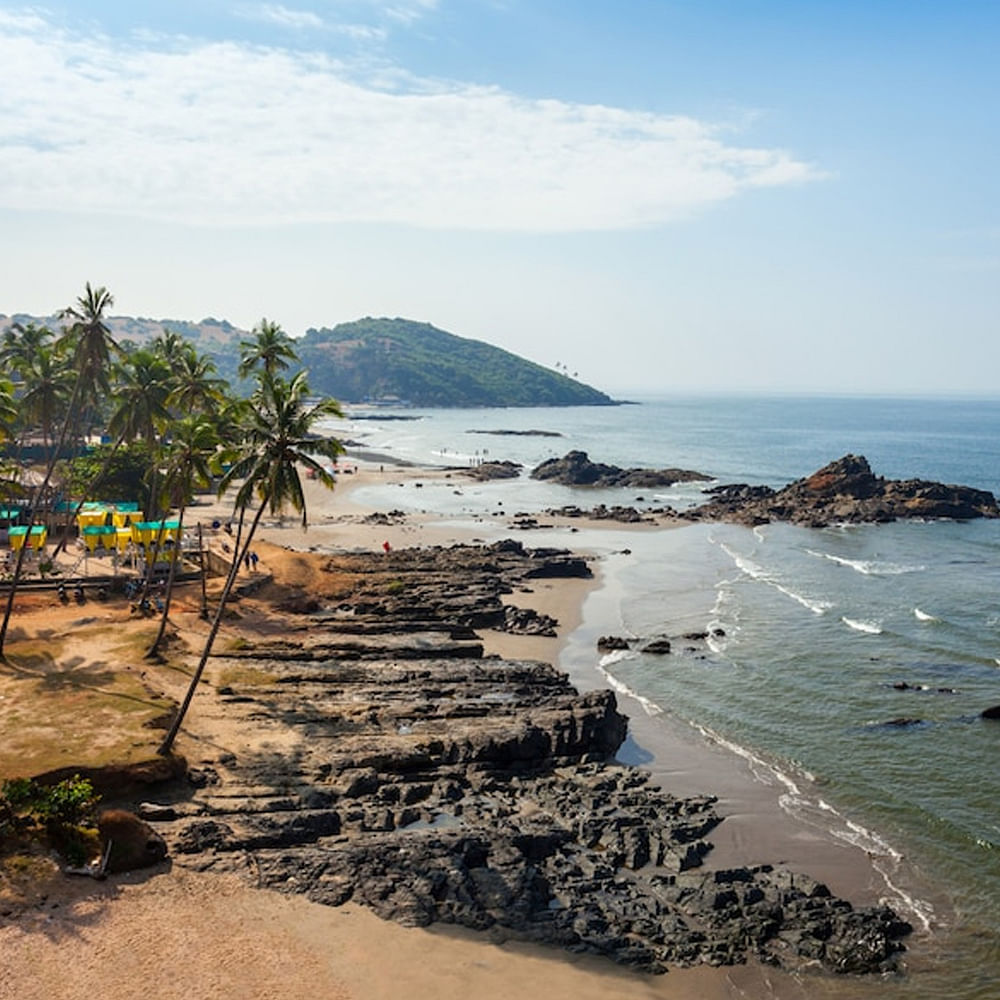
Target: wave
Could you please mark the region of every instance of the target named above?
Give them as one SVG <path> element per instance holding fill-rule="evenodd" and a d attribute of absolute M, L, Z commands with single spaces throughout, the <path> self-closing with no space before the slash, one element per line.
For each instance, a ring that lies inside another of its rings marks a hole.
<path fill-rule="evenodd" d="M 876 832 L 845 816 L 821 797 L 812 797 L 802 788 L 793 775 L 759 756 L 747 747 L 728 739 L 706 726 L 692 722 L 693 727 L 709 741 L 718 745 L 746 761 L 753 778 L 770 787 L 780 786 L 783 790 L 778 795 L 778 806 L 790 816 L 824 831 L 835 839 L 865 852 L 884 883 L 889 896 L 885 901 L 896 909 L 909 915 L 927 932 L 933 926 L 934 910 L 930 903 L 912 896 L 894 882 L 892 876 L 903 858 L 903 854 Z M 815 777 L 802 769 L 802 779 L 814 783 Z"/>
<path fill-rule="evenodd" d="M 831 602 L 811 599 L 797 593 L 779 584 L 771 582 L 771 585 L 780 592 L 791 598 L 817 615 L 821 615 L 834 606 Z"/>
<path fill-rule="evenodd" d="M 913 610 L 914 615 L 919 621 L 928 622 L 940 622 L 942 619 L 923 611 L 919 608 L 915 607 Z"/>
<path fill-rule="evenodd" d="M 664 709 L 653 701 L 635 691 L 608 671 L 599 663 L 596 669 L 606 682 L 616 693 L 635 699 L 649 716 L 663 715 Z"/>
<path fill-rule="evenodd" d="M 886 562 L 875 560 L 850 559 L 829 553 L 821 552 L 807 548 L 806 552 L 813 557 L 825 559 L 852 569 L 864 575 L 881 576 L 893 576 L 926 571 L 926 566 L 922 564 L 911 565 Z"/>
<path fill-rule="evenodd" d="M 636 653 L 629 649 L 623 649 L 619 650 L 612 650 L 602 656 L 599 661 L 599 666 L 604 667 L 623 660 L 635 658 Z"/>
<path fill-rule="evenodd" d="M 869 621 L 851 619 L 845 616 L 840 619 L 843 623 L 853 630 L 869 634 L 882 634 L 883 630 L 878 623 Z"/>
<path fill-rule="evenodd" d="M 815 614 L 821 615 L 834 606 L 832 602 L 806 597 L 778 582 L 770 572 L 750 559 L 737 553 L 724 543 L 719 546 L 733 561 L 742 572 L 751 578 L 772 587 L 784 595 L 795 601 Z"/>

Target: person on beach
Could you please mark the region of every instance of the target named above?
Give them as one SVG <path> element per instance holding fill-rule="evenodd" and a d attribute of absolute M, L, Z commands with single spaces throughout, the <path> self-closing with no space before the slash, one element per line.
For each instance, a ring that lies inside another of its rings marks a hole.
<path fill-rule="evenodd" d="M 382 545 L 384 551 L 387 555 L 391 550 L 391 546 L 388 540 L 385 540 Z"/>

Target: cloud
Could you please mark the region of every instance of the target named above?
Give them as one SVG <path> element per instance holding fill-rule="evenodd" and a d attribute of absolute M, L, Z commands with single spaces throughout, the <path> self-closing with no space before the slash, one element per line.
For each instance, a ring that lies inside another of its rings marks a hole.
<path fill-rule="evenodd" d="M 237 15 L 244 18 L 295 30 L 306 29 L 320 29 L 326 26 L 322 18 L 310 11 L 294 10 L 279 4 L 260 3 L 251 5 L 242 5 L 236 8 Z"/>
<path fill-rule="evenodd" d="M 691 118 L 562 101 L 529 99 L 498 89 L 396 77 L 366 80 L 327 54 L 185 38 L 119 41 L 98 35 L 69 34 L 35 16 L 14 16 L 0 11 L 0 62 L 17 87 L 0 90 L 0 208 L 101 213 L 206 225 L 287 224 L 301 222 L 375 222 L 439 228 L 557 232 L 644 227 L 670 222 L 754 188 L 798 183 L 820 176 L 812 167 L 782 150 L 732 146 L 721 129 Z"/>

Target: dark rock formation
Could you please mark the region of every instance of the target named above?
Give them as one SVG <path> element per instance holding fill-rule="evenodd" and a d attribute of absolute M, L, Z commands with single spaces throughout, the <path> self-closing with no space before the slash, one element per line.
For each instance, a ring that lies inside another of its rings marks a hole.
<path fill-rule="evenodd" d="M 466 433 L 484 435 L 510 436 L 551 437 L 563 437 L 561 432 L 550 431 L 538 429 L 518 430 L 506 429 L 488 430 L 481 429 L 477 430 L 470 430 Z"/>
<path fill-rule="evenodd" d="M 701 870 L 711 848 L 706 838 L 719 821 L 710 797 L 678 799 L 653 785 L 646 773 L 612 761 L 626 734 L 626 720 L 608 689 L 580 694 L 549 664 L 484 657 L 468 623 L 484 619 L 503 628 L 509 614 L 496 596 L 543 565 L 559 573 L 567 555 L 506 542 L 490 547 L 396 553 L 360 565 L 378 565 L 372 581 L 296 631 L 213 657 L 234 678 L 221 697 L 228 715 L 246 730 L 243 756 L 223 752 L 198 762 L 166 812 L 145 806 L 171 844 L 176 862 L 205 870 L 242 873 L 255 883 L 335 906 L 354 899 L 386 918 L 413 925 L 445 922 L 606 956 L 640 969 L 660 972 L 669 964 L 742 962 L 749 956 L 792 969 L 815 965 L 851 972 L 891 969 L 907 926 L 886 908 L 856 910 L 807 877 L 763 866 L 722 871 Z M 385 574 L 402 583 L 402 593 L 385 597 Z M 330 562 L 341 571 L 352 557 L 340 556 Z"/>
<path fill-rule="evenodd" d="M 994 720 L 1000 720 L 1000 705 L 985 709 L 980 715 L 983 719 Z"/>
<path fill-rule="evenodd" d="M 623 637 L 615 636 L 602 636 L 598 638 L 596 645 L 599 651 L 607 651 L 628 650 L 630 646 L 629 640 Z"/>
<path fill-rule="evenodd" d="M 522 465 L 509 461 L 491 461 L 459 470 L 462 474 L 478 481 L 487 481 L 516 478 L 520 475 Z"/>
<path fill-rule="evenodd" d="M 706 491 L 712 498 L 708 503 L 682 514 L 687 519 L 733 521 L 750 525 L 785 520 L 814 527 L 839 522 L 887 522 L 902 518 L 944 518 L 965 519 L 1000 516 L 995 497 L 987 491 L 920 480 L 891 481 L 874 475 L 866 459 L 860 456 L 848 455 L 778 491 L 765 486 L 725 485 Z"/>
<path fill-rule="evenodd" d="M 609 507 L 602 503 L 590 509 L 583 509 L 575 505 L 566 505 L 559 508 L 552 508 L 545 511 L 546 515 L 570 518 L 584 518 L 596 520 L 609 520 L 621 523 L 655 523 L 651 516 L 643 514 L 634 507 L 617 505 Z"/>
<path fill-rule="evenodd" d="M 670 653 L 672 648 L 671 643 L 667 638 L 657 638 L 645 644 L 642 648 L 642 652 L 655 655 L 665 655 Z"/>
<path fill-rule="evenodd" d="M 680 469 L 624 469 L 614 466 L 591 462 L 584 451 L 571 451 L 562 458 L 546 460 L 531 472 L 532 478 L 576 486 L 619 487 L 649 487 L 670 486 L 677 482 L 706 481 L 712 478 L 702 473 Z"/>

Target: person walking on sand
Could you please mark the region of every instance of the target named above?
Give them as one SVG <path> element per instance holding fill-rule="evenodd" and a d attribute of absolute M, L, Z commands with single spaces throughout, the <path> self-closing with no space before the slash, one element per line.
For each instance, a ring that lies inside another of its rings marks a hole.
<path fill-rule="evenodd" d="M 384 551 L 387 555 L 391 550 L 391 546 L 388 540 L 385 540 L 382 545 Z"/>

